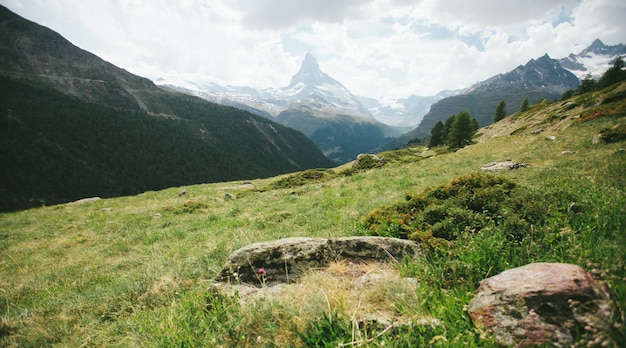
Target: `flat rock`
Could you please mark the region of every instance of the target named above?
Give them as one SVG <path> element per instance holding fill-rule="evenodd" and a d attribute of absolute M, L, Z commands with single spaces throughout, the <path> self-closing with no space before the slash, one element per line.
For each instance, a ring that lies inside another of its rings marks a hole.
<path fill-rule="evenodd" d="M 419 244 L 413 241 L 381 237 L 311 238 L 296 237 L 252 244 L 237 250 L 229 256 L 217 280 L 223 282 L 230 282 L 247 283 L 259 285 L 270 285 L 278 283 L 288 283 L 297 279 L 303 272 L 328 266 L 331 262 L 340 260 L 371 261 L 399 261 L 406 256 L 414 257 L 423 255 L 423 251 Z"/>
<path fill-rule="evenodd" d="M 99 197 L 88 197 L 90 198 L 85 198 L 81 199 L 68 203 L 70 205 L 88 203 L 93 202 L 101 200 L 101 198 Z"/>
<path fill-rule="evenodd" d="M 607 286 L 577 265 L 554 263 L 536 263 L 508 270 L 481 282 L 476 295 L 470 302 L 468 310 L 475 326 L 494 335 L 499 344 L 519 347 L 541 345 L 570 346 L 579 334 L 586 331 L 600 341 L 603 336 L 601 328 L 608 328 L 615 306 Z"/>
<path fill-rule="evenodd" d="M 497 162 L 491 162 L 484 165 L 481 168 L 482 171 L 490 171 L 509 170 L 528 167 L 530 165 L 525 163 L 520 163 L 510 160 L 505 160 L 507 161 Z"/>

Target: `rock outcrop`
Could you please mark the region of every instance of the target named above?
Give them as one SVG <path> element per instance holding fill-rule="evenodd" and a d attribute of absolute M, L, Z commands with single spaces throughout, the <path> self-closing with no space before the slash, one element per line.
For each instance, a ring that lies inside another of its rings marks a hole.
<path fill-rule="evenodd" d="M 494 335 L 499 344 L 518 347 L 542 345 L 569 346 L 583 333 L 588 333 L 594 345 L 605 339 L 605 335 L 615 308 L 608 286 L 578 266 L 569 264 L 549 263 L 536 263 L 509 270 L 482 281 L 475 296 L 471 301 L 468 308 L 470 316 L 477 327 Z"/>
<path fill-rule="evenodd" d="M 481 167 L 482 172 L 483 171 L 488 171 L 509 170 L 524 168 L 531 166 L 528 164 L 515 162 L 511 160 L 505 160 L 507 161 L 499 162 L 492 162 L 488 163 Z"/>
<path fill-rule="evenodd" d="M 313 238 L 304 238 L 296 237 L 252 244 L 235 251 L 229 257 L 218 278 L 222 282 L 238 282 L 268 285 L 291 282 L 297 279 L 303 272 L 328 266 L 330 262 L 345 259 L 352 261 L 387 261 L 400 260 L 406 256 L 414 257 L 423 255 L 422 249 L 416 242 L 392 238 L 378 237 Z"/>

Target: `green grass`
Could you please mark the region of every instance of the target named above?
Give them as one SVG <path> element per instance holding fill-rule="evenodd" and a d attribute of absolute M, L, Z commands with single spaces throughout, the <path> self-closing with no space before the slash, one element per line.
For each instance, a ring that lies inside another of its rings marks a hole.
<path fill-rule="evenodd" d="M 610 90 L 611 100 L 600 105 L 589 101 L 566 111 L 570 118 L 550 117 L 564 112 L 558 103 L 534 106 L 526 113 L 515 115 L 481 131 L 476 144 L 452 153 L 406 149 L 380 155 L 388 160 L 383 166 L 367 170 L 350 171 L 348 165 L 331 170 L 289 174 L 274 178 L 252 180 L 257 189 L 238 189 L 239 182 L 189 186 L 81 204 L 52 206 L 0 215 L 0 346 L 17 347 L 66 346 L 269 346 L 363 343 L 373 347 L 456 346 L 484 347 L 496 344 L 473 327 L 464 309 L 480 280 L 508 268 L 539 261 L 568 262 L 602 273 L 621 309 L 626 303 L 626 194 L 626 143 L 622 140 L 608 144 L 591 145 L 591 139 L 602 130 L 626 123 L 624 85 Z M 548 213 L 537 222 L 521 216 L 506 223 L 488 223 L 471 233 L 459 233 L 463 226 L 454 226 L 451 239 L 431 244 L 426 259 L 402 261 L 394 267 L 402 276 L 417 277 L 419 286 L 409 290 L 392 282 L 372 292 L 356 293 L 342 277 L 310 274 L 308 287 L 295 288 L 284 294 L 246 300 L 212 295 L 207 289 L 231 252 L 250 243 L 294 236 L 335 237 L 369 233 L 361 223 L 369 213 L 401 204 L 407 195 L 416 196 L 478 171 L 485 163 L 510 159 L 532 165 L 527 168 L 497 173 L 504 181 L 514 183 L 520 197 L 532 197 Z M 393 330 L 363 330 L 355 323 L 355 308 L 380 310 L 416 323 L 422 318 L 437 318 L 439 325 L 396 326 Z M 625 343 L 624 325 L 610 334 L 617 345 Z M 505 226 L 523 226 L 516 238 L 511 238 Z M 591 115 L 600 110 L 600 116 L 587 119 L 577 115 Z M 237 197 L 233 200 L 225 199 L 226 192 Z M 189 194 L 178 196 L 184 188 Z M 561 155 L 566 150 L 575 154 Z"/>

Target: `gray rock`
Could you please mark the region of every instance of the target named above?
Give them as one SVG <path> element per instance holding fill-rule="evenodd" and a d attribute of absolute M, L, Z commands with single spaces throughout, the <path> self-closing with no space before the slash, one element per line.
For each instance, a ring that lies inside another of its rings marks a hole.
<path fill-rule="evenodd" d="M 476 295 L 469 304 L 468 311 L 475 325 L 480 329 L 494 335 L 499 344 L 517 347 L 543 345 L 569 346 L 580 333 L 587 331 L 598 341 L 603 340 L 603 329 L 608 330 L 610 320 L 616 309 L 608 287 L 577 265 L 553 263 L 536 263 L 508 270 L 481 282 Z"/>
<path fill-rule="evenodd" d="M 604 142 L 604 138 L 602 134 L 596 134 L 592 139 L 592 144 L 594 145 L 598 144 L 602 142 Z"/>
<path fill-rule="evenodd" d="M 509 170 L 523 168 L 530 166 L 529 164 L 515 162 L 511 160 L 505 160 L 507 161 L 499 162 L 491 162 L 482 166 L 481 169 L 483 171 L 490 171 Z"/>
<path fill-rule="evenodd" d="M 76 201 L 68 203 L 70 205 L 88 203 L 93 202 L 101 200 L 101 198 L 99 197 L 88 197 L 90 198 L 86 198 L 80 199 Z"/>
<path fill-rule="evenodd" d="M 532 134 L 541 134 L 539 133 L 543 132 L 543 128 L 539 128 L 541 129 L 534 130 L 530 133 Z"/>
<path fill-rule="evenodd" d="M 278 283 L 288 283 L 297 279 L 300 275 L 309 270 L 328 266 L 330 262 L 345 259 L 363 261 L 399 261 L 406 256 L 414 257 L 423 255 L 423 251 L 419 244 L 412 241 L 393 238 L 377 237 L 314 238 L 306 238 L 296 237 L 252 244 L 235 251 L 229 257 L 217 280 L 223 282 L 240 282 L 261 285 L 270 285 Z"/>

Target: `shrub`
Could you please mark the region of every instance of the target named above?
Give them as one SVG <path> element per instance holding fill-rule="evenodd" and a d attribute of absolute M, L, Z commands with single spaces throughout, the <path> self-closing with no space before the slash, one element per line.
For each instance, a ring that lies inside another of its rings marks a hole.
<path fill-rule="evenodd" d="M 462 233 L 475 233 L 489 226 L 501 227 L 512 240 L 520 242 L 530 230 L 532 225 L 541 224 L 551 212 L 551 201 L 547 196 L 519 186 L 500 177 L 481 174 L 472 174 L 452 180 L 450 184 L 430 188 L 419 194 L 406 194 L 405 201 L 377 209 L 366 215 L 362 221 L 363 228 L 374 235 L 411 239 L 418 239 L 423 242 L 432 237 L 451 241 L 457 239 Z M 430 240 L 430 244 L 441 244 Z"/>
<path fill-rule="evenodd" d="M 335 176 L 335 171 L 328 169 L 311 169 L 288 176 L 277 181 L 271 184 L 269 188 L 273 189 L 290 188 L 302 186 L 309 183 L 317 181 L 325 181 L 330 179 Z"/>

